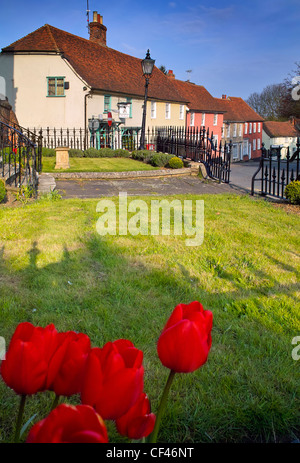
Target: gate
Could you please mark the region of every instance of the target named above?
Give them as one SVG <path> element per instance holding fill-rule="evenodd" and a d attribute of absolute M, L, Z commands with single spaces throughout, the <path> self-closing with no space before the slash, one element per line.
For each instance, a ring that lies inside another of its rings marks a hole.
<path fill-rule="evenodd" d="M 22 132 L 25 130 L 20 127 L 16 128 L 0 121 L 0 175 L 7 183 L 18 187 L 30 185 L 37 195 L 38 179 L 38 174 L 41 170 L 42 150 L 42 139 L 41 135 L 37 136 L 29 131 L 25 131 L 26 135 Z"/>
<path fill-rule="evenodd" d="M 262 154 L 259 167 L 252 178 L 251 191 L 251 195 L 254 195 L 255 186 L 255 182 L 260 182 L 260 190 L 259 194 L 265 196 L 267 195 L 279 198 L 284 199 L 284 191 L 286 186 L 291 182 L 295 180 L 300 180 L 300 138 L 297 138 L 297 149 L 291 156 L 289 148 L 287 150 L 287 155 L 285 159 L 281 159 L 281 149 L 277 149 L 275 156 L 272 150 L 266 150 L 263 143 L 262 146 Z"/>
<path fill-rule="evenodd" d="M 232 148 L 232 143 L 224 143 L 224 146 L 220 141 L 219 145 L 214 141 L 213 133 L 209 134 L 209 129 L 194 127 L 186 128 L 162 127 L 156 129 L 156 141 L 157 151 L 169 153 L 194 162 L 201 162 L 206 166 L 207 173 L 210 177 L 220 182 L 230 183 L 230 168 Z"/>

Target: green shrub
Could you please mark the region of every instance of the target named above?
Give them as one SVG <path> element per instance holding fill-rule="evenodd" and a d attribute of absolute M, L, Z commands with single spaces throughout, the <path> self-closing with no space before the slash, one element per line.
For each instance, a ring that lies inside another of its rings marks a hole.
<path fill-rule="evenodd" d="M 83 156 L 86 157 L 91 158 L 95 158 L 100 157 L 97 149 L 92 147 L 89 148 L 84 151 L 84 152 Z"/>
<path fill-rule="evenodd" d="M 46 148 L 42 148 L 42 156 L 47 157 L 55 157 L 56 155 L 55 149 Z"/>
<path fill-rule="evenodd" d="M 173 169 L 178 169 L 183 168 L 184 164 L 182 160 L 179 158 L 175 156 L 176 157 L 172 157 L 169 162 L 169 167 Z"/>
<path fill-rule="evenodd" d="M 155 153 L 152 157 L 150 161 L 150 164 L 156 167 L 163 167 L 167 166 L 171 158 L 172 160 L 173 156 L 173 155 L 165 153 Z"/>
<path fill-rule="evenodd" d="M 156 153 L 154 151 L 146 150 L 136 150 L 131 153 L 132 158 L 136 160 L 146 162 L 144 163 L 149 163 L 149 162 Z"/>
<path fill-rule="evenodd" d="M 1 178 L 0 183 L 0 204 L 5 199 L 6 195 L 6 190 L 5 183 Z"/>
<path fill-rule="evenodd" d="M 129 158 L 131 154 L 130 153 L 128 150 L 122 149 L 117 149 L 113 151 L 114 155 L 114 157 L 124 157 Z"/>
<path fill-rule="evenodd" d="M 286 198 L 293 204 L 299 204 L 300 206 L 300 181 L 296 180 L 298 181 L 293 181 L 286 186 L 285 191 L 284 193 Z"/>
<path fill-rule="evenodd" d="M 69 157 L 82 158 L 84 156 L 84 152 L 82 150 L 78 149 L 70 149 L 69 152 Z"/>

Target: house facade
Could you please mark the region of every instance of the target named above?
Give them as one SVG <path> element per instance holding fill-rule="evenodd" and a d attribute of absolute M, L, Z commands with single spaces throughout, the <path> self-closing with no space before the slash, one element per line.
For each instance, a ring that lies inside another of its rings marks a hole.
<path fill-rule="evenodd" d="M 264 119 L 260 116 L 240 97 L 228 97 L 224 94 L 221 99 L 217 99 L 221 107 L 224 111 L 224 120 L 222 134 L 222 139 L 228 143 L 231 141 L 233 146 L 232 149 L 232 160 L 234 161 L 249 160 L 261 157 L 262 137 L 262 124 Z"/>
<path fill-rule="evenodd" d="M 271 121 L 264 121 L 263 126 L 263 139 L 264 147 L 268 150 L 274 148 L 280 148 L 281 157 L 286 158 L 288 147 L 290 155 L 291 155 L 296 151 L 297 147 L 297 141 L 300 136 L 300 120 L 297 121 L 295 118 L 291 118 L 290 120 L 285 122 Z"/>
<path fill-rule="evenodd" d="M 142 74 L 141 60 L 108 47 L 106 41 L 106 28 L 100 15 L 94 12 L 93 21 L 89 25 L 90 39 L 85 39 L 61 30 L 47 24 L 3 49 L 0 55 L 0 74 L 5 80 L 7 97 L 22 126 L 36 129 L 48 127 L 81 129 L 87 132 L 89 120 L 93 118 L 104 124 L 108 122 L 108 113 L 112 114 L 113 123 L 124 130 L 133 129 L 138 132 L 141 128 L 145 89 L 145 80 Z M 169 79 L 155 66 L 150 81 L 148 95 L 146 129 L 161 125 L 172 125 L 180 127 L 185 126 L 185 120 L 181 116 L 185 110 L 187 103 L 173 86 L 169 86 Z M 120 105 L 126 108 L 126 113 L 120 113 Z"/>
<path fill-rule="evenodd" d="M 185 116 L 186 120 L 186 128 L 193 127 L 199 128 L 204 127 L 209 130 L 209 134 L 213 136 L 214 143 L 219 145 L 222 135 L 223 120 L 224 110 L 218 102 L 203 86 L 197 85 L 188 81 L 183 81 L 176 79 L 174 73 L 170 69 L 168 76 L 171 82 L 182 97 L 188 101 L 187 111 Z"/>

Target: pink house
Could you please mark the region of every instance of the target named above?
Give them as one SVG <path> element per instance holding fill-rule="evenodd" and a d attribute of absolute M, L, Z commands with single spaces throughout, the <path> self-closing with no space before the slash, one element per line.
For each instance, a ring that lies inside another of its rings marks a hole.
<path fill-rule="evenodd" d="M 194 127 L 199 128 L 204 126 L 206 130 L 209 129 L 209 133 L 214 135 L 214 142 L 220 143 L 222 136 L 223 118 L 224 110 L 219 103 L 203 86 L 197 85 L 188 81 L 183 81 L 176 79 L 172 71 L 170 69 L 168 76 L 176 88 L 177 92 L 187 101 L 189 102 L 186 117 L 186 127 Z"/>

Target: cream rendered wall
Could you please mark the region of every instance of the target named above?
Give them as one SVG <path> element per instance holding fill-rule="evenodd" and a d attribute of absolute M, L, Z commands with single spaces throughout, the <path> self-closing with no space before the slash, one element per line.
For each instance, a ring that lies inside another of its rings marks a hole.
<path fill-rule="evenodd" d="M 297 148 L 296 144 L 297 142 L 297 138 L 295 137 L 274 137 L 272 138 L 267 135 L 265 131 L 263 131 L 263 136 L 262 140 L 266 149 L 270 149 L 270 147 L 274 145 L 277 146 L 282 146 L 281 153 L 281 158 L 285 158 L 287 154 L 287 149 L 289 146 L 289 151 L 291 156 Z"/>
<path fill-rule="evenodd" d="M 12 55 L 2 54 L 0 57 L 0 74 L 6 78 L 7 88 L 7 96 L 17 116 L 20 125 L 31 128 L 50 127 L 64 128 L 69 127 L 84 127 L 84 94 L 86 93 L 83 89 L 85 83 L 79 78 L 62 58 L 58 55 L 51 54 L 47 55 L 35 54 L 18 54 Z M 65 81 L 69 82 L 70 86 L 69 90 L 65 90 L 65 97 L 47 97 L 47 77 L 51 76 L 56 77 L 65 77 Z"/>
<path fill-rule="evenodd" d="M 151 102 L 152 101 L 148 100 L 147 105 L 147 114 L 146 127 L 151 129 L 156 126 L 158 127 L 167 126 L 185 127 L 186 110 L 186 106 L 184 105 L 183 115 L 183 119 L 179 119 L 180 113 L 180 103 L 170 103 L 171 108 L 170 115 L 170 119 L 166 119 L 166 102 L 156 101 L 156 118 L 151 118 Z"/>

